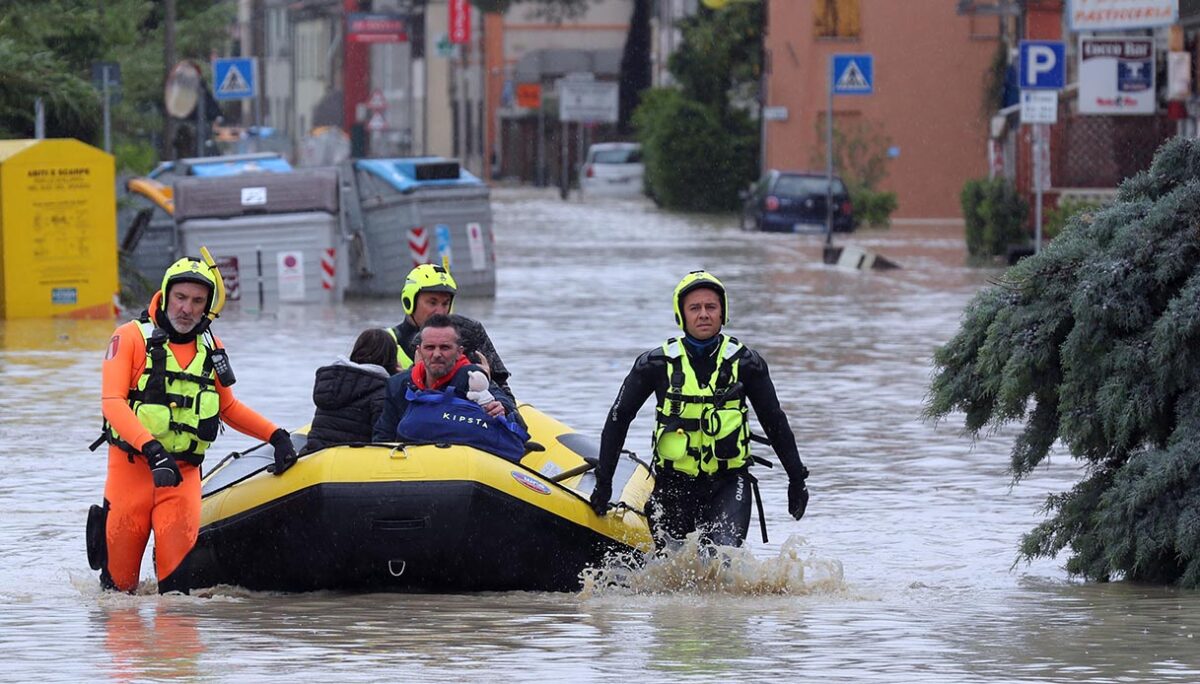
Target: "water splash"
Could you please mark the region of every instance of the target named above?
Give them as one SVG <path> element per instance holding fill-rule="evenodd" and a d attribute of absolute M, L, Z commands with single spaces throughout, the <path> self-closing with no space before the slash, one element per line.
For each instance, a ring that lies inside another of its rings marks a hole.
<path fill-rule="evenodd" d="M 777 556 L 760 558 L 753 555 L 751 549 L 707 544 L 701 542 L 699 533 L 692 533 L 675 549 L 667 549 L 646 559 L 628 553 L 612 556 L 601 567 L 585 569 L 581 575 L 582 585 L 581 598 L 615 595 L 680 593 L 743 596 L 799 595 L 844 593 L 847 589 L 840 560 L 816 558 L 802 537 L 791 536 L 781 546 Z"/>
<path fill-rule="evenodd" d="M 257 592 L 230 585 L 222 585 L 194 590 L 189 594 L 174 592 L 166 594 L 159 594 L 157 581 L 151 577 L 143 577 L 133 591 L 129 593 L 102 589 L 95 573 L 86 573 L 71 571 L 68 574 L 69 581 L 81 596 L 92 598 L 102 608 L 113 608 L 157 604 L 184 605 L 220 601 L 237 601 L 248 598 L 272 595 L 267 592 Z"/>

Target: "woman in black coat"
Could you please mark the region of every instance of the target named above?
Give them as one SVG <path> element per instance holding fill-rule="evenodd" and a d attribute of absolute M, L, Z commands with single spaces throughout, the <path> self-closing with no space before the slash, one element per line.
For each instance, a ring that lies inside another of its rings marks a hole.
<path fill-rule="evenodd" d="M 316 409 L 302 454 L 310 453 L 329 446 L 352 443 L 370 443 L 372 434 L 372 429 L 383 409 L 388 378 L 398 370 L 396 366 L 397 350 L 395 342 L 385 329 L 367 329 L 360 334 L 348 359 L 340 356 L 333 364 L 319 368 L 316 372 L 313 399 Z"/>

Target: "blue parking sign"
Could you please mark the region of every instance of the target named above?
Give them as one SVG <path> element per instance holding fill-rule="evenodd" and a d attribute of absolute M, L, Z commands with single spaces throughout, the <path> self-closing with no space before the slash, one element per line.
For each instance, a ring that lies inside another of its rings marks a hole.
<path fill-rule="evenodd" d="M 1019 82 L 1021 90 L 1038 89 L 1055 90 L 1063 88 L 1065 84 L 1065 46 L 1062 41 L 1022 40 L 1019 47 Z"/>

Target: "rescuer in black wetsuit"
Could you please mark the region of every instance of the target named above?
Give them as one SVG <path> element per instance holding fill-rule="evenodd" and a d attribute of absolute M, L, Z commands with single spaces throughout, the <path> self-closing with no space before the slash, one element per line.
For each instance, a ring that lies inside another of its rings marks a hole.
<path fill-rule="evenodd" d="M 658 549 L 700 528 L 704 542 L 740 547 L 749 527 L 752 490 L 756 490 L 756 480 L 748 471 L 752 462 L 747 402 L 752 408 L 789 477 L 788 512 L 799 521 L 808 505 L 807 471 L 799 456 L 794 435 L 781 408 L 765 361 L 758 353 L 720 331 L 728 319 L 726 289 L 713 275 L 697 270 L 684 277 L 674 291 L 675 320 L 686 333 L 640 355 L 624 381 L 603 428 L 591 506 L 598 515 L 605 515 L 612 497 L 612 478 L 631 423 L 651 392 L 658 400 L 653 438 L 655 483 L 646 510 Z"/>

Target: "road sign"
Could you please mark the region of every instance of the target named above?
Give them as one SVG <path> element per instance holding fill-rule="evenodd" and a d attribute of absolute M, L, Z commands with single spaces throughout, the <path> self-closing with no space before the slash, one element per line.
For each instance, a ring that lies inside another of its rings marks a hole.
<path fill-rule="evenodd" d="M 1053 90 L 1022 90 L 1020 94 L 1020 120 L 1022 124 L 1057 124 L 1058 92 Z"/>
<path fill-rule="evenodd" d="M 467 223 L 467 231 L 469 248 L 472 264 L 472 269 L 476 271 L 486 270 L 487 264 L 486 257 L 482 233 L 481 224 L 476 222 Z"/>
<path fill-rule="evenodd" d="M 300 251 L 291 251 L 287 252 L 277 252 L 277 276 L 279 297 L 280 301 L 303 301 L 305 297 L 305 280 L 304 253 Z"/>
<path fill-rule="evenodd" d="M 1065 86 L 1065 44 L 1060 41 L 1045 41 L 1023 40 L 1020 42 L 1019 55 L 1020 89 L 1049 89 L 1058 90 Z"/>
<path fill-rule="evenodd" d="M 226 100 L 252 98 L 256 97 L 256 85 L 255 81 L 256 67 L 254 58 L 217 58 L 212 61 L 215 87 L 213 93 L 216 100 Z"/>
<path fill-rule="evenodd" d="M 557 81 L 559 97 L 559 120 L 566 122 L 581 122 L 614 123 L 618 121 L 618 97 L 619 85 L 615 82 L 573 80 L 565 77 Z"/>
<path fill-rule="evenodd" d="M 767 106 L 762 109 L 762 119 L 769 121 L 784 121 L 788 120 L 789 114 L 789 109 L 785 106 Z"/>
<path fill-rule="evenodd" d="M 224 285 L 225 291 L 225 296 L 227 300 L 236 301 L 240 300 L 240 280 L 238 266 L 238 260 L 236 256 L 229 256 L 227 257 L 215 257 L 214 260 Z"/>
<path fill-rule="evenodd" d="M 371 116 L 366 125 L 367 130 L 374 132 L 382 131 L 387 128 L 387 124 L 382 112 L 378 110 L 372 112 Z"/>
<path fill-rule="evenodd" d="M 535 109 L 541 107 L 542 93 L 542 86 L 538 83 L 521 83 L 516 86 L 516 105 L 523 108 Z"/>
<path fill-rule="evenodd" d="M 465 44 L 471 41 L 471 8 L 468 0 L 449 0 L 448 12 L 449 30 L 449 39 L 452 44 Z"/>
<path fill-rule="evenodd" d="M 869 54 L 834 54 L 833 59 L 833 74 L 832 93 L 838 95 L 868 95 L 873 93 L 873 56 Z"/>
<path fill-rule="evenodd" d="M 351 43 L 385 44 L 407 42 L 408 38 L 404 17 L 398 15 L 378 13 L 348 13 L 346 17 L 346 31 L 347 41 Z"/>
<path fill-rule="evenodd" d="M 453 267 L 450 226 L 445 224 L 436 224 L 435 229 L 436 244 L 438 255 L 438 262 L 443 264 L 449 268 Z"/>
<path fill-rule="evenodd" d="M 366 106 L 370 111 L 385 111 L 387 108 L 387 101 L 380 89 L 374 89 L 371 93 Z"/>

